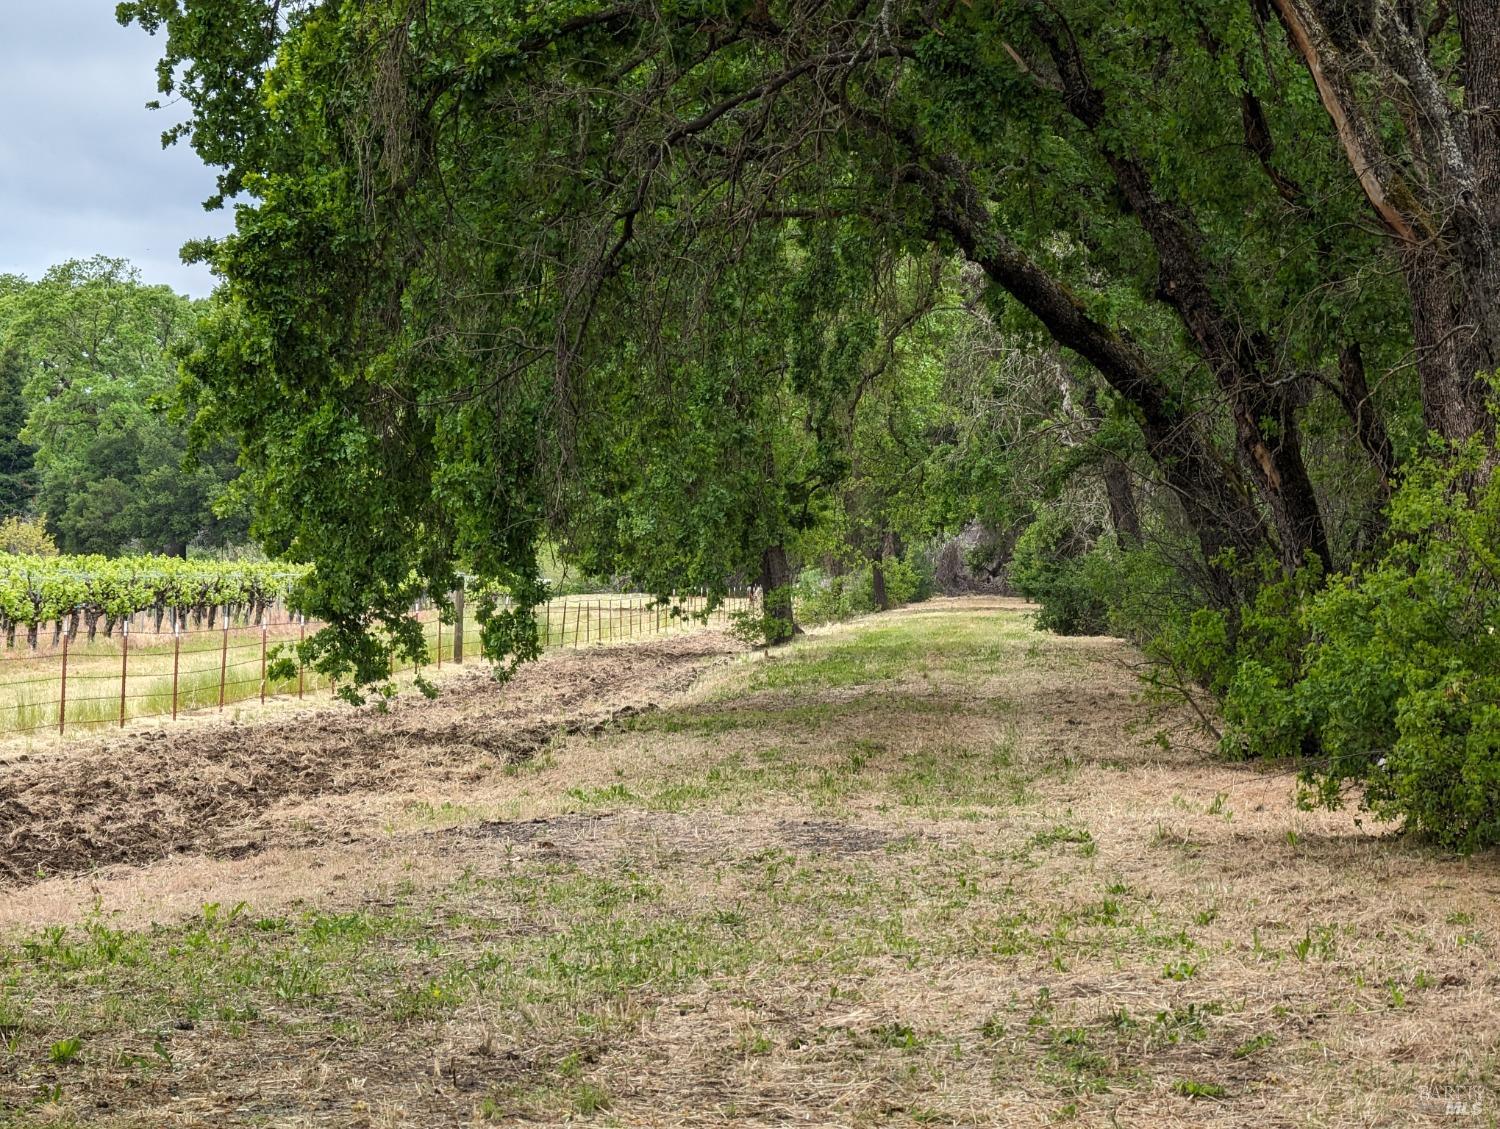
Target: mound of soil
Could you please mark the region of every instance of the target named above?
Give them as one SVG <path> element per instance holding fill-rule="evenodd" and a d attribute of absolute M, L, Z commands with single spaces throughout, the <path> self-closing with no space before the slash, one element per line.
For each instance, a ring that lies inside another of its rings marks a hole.
<path fill-rule="evenodd" d="M 705 632 L 632 644 L 551 653 L 500 685 L 481 672 L 449 682 L 434 701 L 414 696 L 394 702 L 387 713 L 334 706 L 249 725 L 211 723 L 177 730 L 150 730 L 82 744 L 55 756 L 0 763 L 0 889 L 116 863 L 138 863 L 186 852 L 234 856 L 259 849 L 257 819 L 274 805 L 328 795 L 374 790 L 408 779 L 466 779 L 527 758 L 561 734 L 598 731 L 620 719 L 655 707 L 740 648 L 721 633 Z"/>

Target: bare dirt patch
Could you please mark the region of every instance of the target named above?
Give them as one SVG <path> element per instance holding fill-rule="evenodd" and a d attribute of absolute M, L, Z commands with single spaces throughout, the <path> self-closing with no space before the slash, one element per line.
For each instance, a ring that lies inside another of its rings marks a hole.
<path fill-rule="evenodd" d="M 748 820 L 742 816 L 706 821 L 701 814 L 622 811 L 589 814 L 577 813 L 515 821 L 496 821 L 434 833 L 444 844 L 457 841 L 517 844 L 577 860 L 611 860 L 634 852 L 668 853 L 680 858 L 732 859 L 774 848 L 847 856 L 882 850 L 898 837 L 891 831 L 837 820 L 816 818 Z"/>
<path fill-rule="evenodd" d="M 259 819 L 276 805 L 422 781 L 472 781 L 532 755 L 561 735 L 591 732 L 655 706 L 692 683 L 705 669 L 730 657 L 738 647 L 720 633 L 702 633 L 669 639 L 551 654 L 502 685 L 479 673 L 449 682 L 437 700 L 410 698 L 393 703 L 388 713 L 334 706 L 255 726 L 219 724 L 178 731 L 161 729 L 84 742 L 63 753 L 0 764 L 0 884 L 23 885 L 44 876 L 82 872 L 113 863 L 137 863 L 190 852 L 232 857 L 261 850 L 274 830 Z"/>

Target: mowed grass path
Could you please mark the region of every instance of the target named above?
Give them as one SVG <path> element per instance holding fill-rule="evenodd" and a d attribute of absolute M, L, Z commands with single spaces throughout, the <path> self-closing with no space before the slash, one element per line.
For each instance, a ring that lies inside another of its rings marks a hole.
<path fill-rule="evenodd" d="M 448 1126 L 581 1123 L 599 1125 L 1493 1125 L 1500 1114 L 1496 858 L 1451 859 L 1340 814 L 1299 811 L 1290 776 L 1154 745 L 1120 643 L 1039 636 L 1021 611 L 955 600 L 865 620 L 720 669 L 687 696 L 593 736 L 559 740 L 539 758 L 466 784 L 413 787 L 370 841 L 266 861 L 285 871 L 284 892 L 253 905 L 225 896 L 225 877 L 203 862 L 203 884 L 217 899 L 189 918 L 148 925 L 104 883 L 95 913 L 0 940 L 0 1124 L 11 1126 Z"/>

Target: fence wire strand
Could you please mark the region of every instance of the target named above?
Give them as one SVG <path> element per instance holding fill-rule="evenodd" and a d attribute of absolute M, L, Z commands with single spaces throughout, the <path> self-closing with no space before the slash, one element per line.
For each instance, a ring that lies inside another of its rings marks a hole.
<path fill-rule="evenodd" d="M 14 650 L 0 664 L 55 665 L 56 673 L 9 680 L 0 672 L 0 692 L 20 691 L 21 700 L 0 703 L 0 734 L 22 735 L 45 730 L 120 725 L 129 720 L 207 711 L 268 696 L 305 696 L 306 692 L 335 688 L 327 677 L 300 665 L 295 678 L 270 678 L 268 647 L 297 642 L 326 625 L 287 618 L 278 622 L 236 623 L 221 619 L 211 627 L 136 628 L 122 619 L 109 632 L 81 638 L 77 621 L 55 633 L 38 631 L 35 649 L 14 634 L 6 641 Z M 703 597 L 688 597 L 676 605 L 684 614 L 674 615 L 650 597 L 559 598 L 536 609 L 543 650 L 561 650 L 726 624 L 735 609 L 752 607 L 750 594 L 733 596 L 705 620 L 702 616 Z M 463 666 L 464 640 L 471 628 L 478 637 L 478 620 L 466 615 L 460 624 L 442 622 L 440 610 L 433 608 L 414 612 L 430 649 L 427 662 L 392 670 L 393 680 L 422 674 L 422 667 Z M 38 701 L 24 700 L 28 686 L 57 685 L 58 696 Z M 74 686 L 96 691 L 101 682 L 118 688 L 116 692 L 75 694 Z M 26 727 L 4 723 L 11 714 L 16 723 L 29 716 L 42 718 Z M 229 676 L 252 666 L 262 668 L 247 678 Z M 141 680 L 153 682 L 161 688 L 142 693 Z M 158 704 L 156 709 L 131 709 L 144 701 Z M 90 709 L 100 703 L 110 703 L 109 711 Z M 93 716 L 79 718 L 80 707 Z"/>

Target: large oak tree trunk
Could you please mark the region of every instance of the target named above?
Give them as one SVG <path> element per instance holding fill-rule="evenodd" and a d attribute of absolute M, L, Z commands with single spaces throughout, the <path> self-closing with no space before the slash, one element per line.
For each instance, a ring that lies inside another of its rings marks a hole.
<path fill-rule="evenodd" d="M 996 230 L 962 163 L 952 156 L 928 154 L 932 169 L 924 178 L 934 203 L 933 220 L 991 280 L 1036 316 L 1058 343 L 1088 361 L 1113 389 L 1133 405 L 1146 448 L 1168 488 L 1178 498 L 1186 523 L 1199 544 L 1203 571 L 1198 579 L 1211 601 L 1223 608 L 1236 608 L 1241 594 L 1235 577 L 1215 562 L 1231 549 L 1242 559 L 1252 558 L 1267 545 L 1262 520 L 1233 467 L 1220 459 L 1179 399 L 1159 376 L 1139 347 L 1090 315 L 1074 295 Z"/>
<path fill-rule="evenodd" d="M 1500 94 L 1500 21 L 1493 0 L 1456 0 L 1451 9 L 1457 15 L 1462 50 L 1457 71 L 1465 87 L 1462 106 L 1451 100 L 1445 72 L 1451 63 L 1431 58 L 1422 6 L 1383 0 L 1367 0 L 1360 10 L 1360 27 L 1351 29 L 1351 7 L 1341 0 L 1271 0 L 1293 47 L 1306 64 L 1353 173 L 1377 217 L 1401 248 L 1401 266 L 1409 297 L 1425 424 L 1444 438 L 1458 442 L 1477 434 L 1494 436 L 1481 375 L 1500 367 Z M 1379 130 L 1372 106 L 1395 105 L 1409 127 L 1398 136 Z"/>
<path fill-rule="evenodd" d="M 1155 247 L 1158 263 L 1158 297 L 1174 310 L 1228 401 L 1240 457 L 1274 522 L 1281 561 L 1289 571 L 1301 567 L 1308 557 L 1317 557 L 1325 567 L 1331 564 L 1329 543 L 1314 489 L 1302 456 L 1300 427 L 1296 415 L 1296 382 L 1278 370 L 1277 351 L 1266 333 L 1248 328 L 1216 294 L 1210 280 L 1215 272 L 1205 255 L 1205 240 L 1189 208 L 1159 195 L 1146 166 L 1111 129 L 1105 100 L 1090 79 L 1079 44 L 1065 22 L 1038 21 L 1037 30 L 1057 68 L 1064 104 L 1077 121 L 1096 138 L 1125 203 Z"/>
<path fill-rule="evenodd" d="M 794 579 L 784 546 L 779 544 L 767 548 L 762 552 L 759 586 L 761 590 L 765 615 L 785 625 L 784 637 L 789 638 L 802 630 L 796 625 L 790 589 Z"/>
<path fill-rule="evenodd" d="M 1500 14 L 1493 0 L 1456 0 L 1455 8 L 1464 56 L 1464 103 L 1467 111 L 1471 145 L 1475 156 L 1475 188 L 1490 229 L 1500 229 Z"/>
<path fill-rule="evenodd" d="M 899 555 L 894 534 L 888 531 L 881 534 L 872 559 L 872 590 L 874 605 L 879 612 L 889 610 L 890 604 L 884 568 L 884 560 L 889 557 Z"/>
<path fill-rule="evenodd" d="M 1473 423 L 1462 397 L 1452 395 L 1452 375 L 1460 365 L 1457 355 L 1458 344 L 1453 333 L 1453 311 L 1447 287 L 1443 280 L 1444 265 L 1439 254 L 1415 247 L 1403 256 L 1403 273 L 1410 300 L 1415 355 L 1424 421 L 1428 428 L 1448 438 L 1468 431 Z"/>
<path fill-rule="evenodd" d="M 1142 539 L 1139 515 L 1129 468 L 1123 461 L 1112 455 L 1106 455 L 1101 469 L 1113 528 L 1120 545 L 1124 547 L 1138 546 Z"/>

